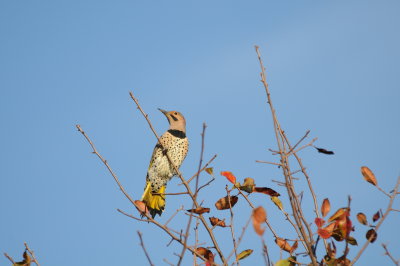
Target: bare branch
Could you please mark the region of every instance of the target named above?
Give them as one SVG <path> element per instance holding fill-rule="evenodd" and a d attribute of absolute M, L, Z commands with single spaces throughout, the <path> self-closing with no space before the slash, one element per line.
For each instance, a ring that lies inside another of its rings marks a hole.
<path fill-rule="evenodd" d="M 374 228 L 377 233 L 378 231 L 378 230 L 384 221 L 392 210 L 392 206 L 397 195 L 400 183 L 400 176 L 399 176 L 396 183 L 392 193 L 391 194 L 389 203 L 387 208 L 385 212 L 378 223 Z M 363 253 L 370 243 L 373 236 L 373 234 L 364 244 L 352 261 L 350 265 L 352 265 L 358 260 L 362 253 Z"/>
<path fill-rule="evenodd" d="M 396 266 L 399 266 L 400 265 L 399 261 L 400 263 L 400 260 L 396 260 L 391 254 L 388 249 L 386 244 L 382 243 L 382 247 L 383 247 L 385 251 L 385 255 L 387 255 L 392 261 Z"/>
<path fill-rule="evenodd" d="M 145 254 L 148 261 L 151 266 L 154 266 L 153 262 L 152 262 L 150 257 L 144 245 L 144 243 L 142 237 L 142 233 L 139 231 L 137 231 L 137 233 L 140 239 L 140 244 Z"/>
<path fill-rule="evenodd" d="M 4 255 L 9 261 L 10 259 L 10 261 L 14 266 L 15 262 L 7 253 L 4 253 Z"/>

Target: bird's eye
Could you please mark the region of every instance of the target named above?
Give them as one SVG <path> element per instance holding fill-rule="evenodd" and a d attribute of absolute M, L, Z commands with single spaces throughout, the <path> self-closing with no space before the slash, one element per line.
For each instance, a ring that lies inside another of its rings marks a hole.
<path fill-rule="evenodd" d="M 173 113 L 176 115 L 177 115 L 177 112 Z"/>

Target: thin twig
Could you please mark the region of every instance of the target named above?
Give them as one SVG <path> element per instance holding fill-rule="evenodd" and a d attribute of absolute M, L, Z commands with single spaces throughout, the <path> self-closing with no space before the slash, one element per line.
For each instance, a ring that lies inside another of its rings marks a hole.
<path fill-rule="evenodd" d="M 313 265 L 317 265 L 318 264 L 315 256 L 312 251 L 313 240 L 312 236 L 312 232 L 302 213 L 301 207 L 298 201 L 297 195 L 294 188 L 290 174 L 291 173 L 288 160 L 287 153 L 286 143 L 284 139 L 284 132 L 281 128 L 276 115 L 276 112 L 273 106 L 270 93 L 268 84 L 266 78 L 265 69 L 261 57 L 258 46 L 254 46 L 256 51 L 260 65 L 261 71 L 261 82 L 263 83 L 267 96 L 268 104 L 270 108 L 274 126 L 274 130 L 276 139 L 278 146 L 281 159 L 281 164 L 285 166 L 281 168 L 285 177 L 287 185 L 286 186 L 290 201 L 293 212 L 293 216 L 295 220 L 302 237 L 305 241 L 303 242 L 305 245 Z M 308 235 L 304 228 L 304 227 L 307 227 Z M 288 149 L 291 149 L 290 145 Z"/>
<path fill-rule="evenodd" d="M 179 192 L 177 193 L 152 193 L 152 195 L 158 195 L 162 196 L 171 195 L 186 195 L 189 193 L 187 192 Z"/>
<path fill-rule="evenodd" d="M 29 247 L 25 241 L 24 244 L 26 249 L 30 254 L 32 258 L 34 263 L 38 266 L 40 266 L 40 265 L 37 260 L 34 254 L 34 253 Z"/>
<path fill-rule="evenodd" d="M 387 255 L 392 261 L 396 266 L 400 266 L 399 265 L 400 260 L 396 260 L 391 254 L 388 249 L 386 244 L 382 243 L 382 247 L 383 247 L 385 251 L 385 255 Z"/>
<path fill-rule="evenodd" d="M 244 227 L 242 229 L 241 235 L 239 236 L 236 247 L 238 248 L 241 242 L 248 227 L 252 218 L 250 217 L 252 216 L 250 216 Z M 228 262 L 230 258 L 234 253 L 234 249 L 232 249 L 232 250 L 227 258 L 227 260 Z"/>
<path fill-rule="evenodd" d="M 387 217 L 391 211 L 392 210 L 392 206 L 396 197 L 399 188 L 400 182 L 400 175 L 397 180 L 396 184 L 392 193 L 391 194 L 389 203 L 387 208 L 385 212 L 378 223 L 375 227 L 375 232 L 378 232 L 378 230 L 383 222 Z M 371 236 L 364 244 L 352 261 L 350 265 L 352 265 L 358 260 L 361 255 L 365 250 L 371 242 L 371 240 L 374 236 L 374 234 L 371 234 Z"/>
<path fill-rule="evenodd" d="M 307 137 L 310 132 L 310 130 L 307 130 L 305 134 L 293 147 L 289 150 L 289 154 L 302 142 L 306 137 L 307 139 Z"/>
<path fill-rule="evenodd" d="M 168 153 L 166 153 L 166 156 L 169 161 L 169 162 L 173 167 L 175 172 L 180 179 L 182 183 L 183 183 L 191 198 L 194 203 L 196 208 L 200 207 L 200 206 L 197 202 L 196 198 L 192 191 L 187 182 L 183 177 L 183 176 L 171 159 Z M 223 254 L 213 233 L 204 217 L 200 214 L 200 219 L 202 223 L 209 235 L 211 240 L 212 241 L 217 252 L 222 262 L 225 263 L 225 259 Z M 140 105 L 138 101 L 134 96 L 132 92 L 130 92 L 130 95 L 132 99 L 135 103 L 137 107 L 142 114 L 146 120 L 150 128 L 157 139 L 159 144 L 163 147 L 164 151 L 166 149 L 165 148 L 161 142 L 160 139 L 147 115 L 143 110 Z"/>
<path fill-rule="evenodd" d="M 199 173 L 200 173 L 206 169 L 217 156 L 217 154 L 215 154 L 202 168 L 200 171 L 201 172 L 198 172 L 192 176 L 192 177 L 187 180 L 188 185 Z M 179 185 L 183 185 L 183 183 L 179 183 L 181 184 L 177 184 Z"/>
<path fill-rule="evenodd" d="M 164 225 L 164 226 L 168 226 L 166 225 L 175 217 L 177 213 L 184 209 L 184 208 L 183 204 L 179 209 L 177 209 L 175 213 L 168 219 Z"/>
<path fill-rule="evenodd" d="M 126 216 L 136 220 L 148 222 L 155 224 L 156 226 L 160 228 L 164 231 L 174 240 L 183 245 L 185 245 L 184 244 L 180 237 L 178 237 L 171 232 L 171 229 L 170 229 L 153 219 L 154 220 L 146 220 L 140 219 L 123 211 L 119 209 L 116 210 Z M 188 246 L 187 245 L 187 249 L 188 249 L 198 257 L 204 261 L 206 260 L 203 256 L 199 254 L 196 250 Z"/>
<path fill-rule="evenodd" d="M 229 190 L 227 185 L 225 188 L 226 189 L 229 206 L 230 212 L 230 227 L 233 244 L 234 251 L 235 257 L 235 261 L 238 266 L 239 266 L 239 264 L 237 254 L 237 245 L 234 230 L 234 213 L 232 209 L 231 199 Z"/>
<path fill-rule="evenodd" d="M 197 201 L 197 197 L 199 180 L 200 171 L 202 167 L 203 158 L 204 150 L 205 133 L 206 127 L 207 127 L 205 123 L 203 123 L 203 127 L 201 135 L 202 140 L 201 143 L 201 148 L 199 164 L 196 179 L 196 184 L 194 198 L 193 205 L 192 203 L 192 208 L 195 208 L 195 202 Z M 187 241 L 189 237 L 189 232 L 192 219 L 193 216 L 191 212 L 190 215 L 186 229 L 184 244 L 185 244 L 182 249 L 180 256 L 179 255 L 179 260 L 177 265 L 180 266 L 183 260 L 184 254 L 185 254 Z"/>
<path fill-rule="evenodd" d="M 261 163 L 275 165 L 281 167 L 283 167 L 283 165 L 279 163 L 264 161 L 256 160 L 257 163 Z"/>
<path fill-rule="evenodd" d="M 139 231 L 137 231 L 137 233 L 140 239 L 140 244 L 145 254 L 148 261 L 151 266 L 154 266 L 153 262 L 152 262 L 150 257 L 144 245 L 144 243 L 142 237 L 142 233 Z"/>
<path fill-rule="evenodd" d="M 10 261 L 14 266 L 15 262 L 7 253 L 3 253 L 6 258 L 10 260 Z"/>

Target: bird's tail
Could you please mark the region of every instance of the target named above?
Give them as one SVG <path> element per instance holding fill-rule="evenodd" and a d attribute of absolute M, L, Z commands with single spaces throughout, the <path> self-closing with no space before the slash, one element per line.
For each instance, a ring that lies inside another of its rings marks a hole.
<path fill-rule="evenodd" d="M 146 205 L 150 212 L 153 218 L 157 215 L 155 214 L 161 215 L 165 207 L 165 196 L 163 195 L 153 195 L 151 188 L 151 183 L 147 181 L 146 186 L 142 198 L 142 200 Z M 164 184 L 156 193 L 162 194 L 165 193 L 166 186 Z"/>

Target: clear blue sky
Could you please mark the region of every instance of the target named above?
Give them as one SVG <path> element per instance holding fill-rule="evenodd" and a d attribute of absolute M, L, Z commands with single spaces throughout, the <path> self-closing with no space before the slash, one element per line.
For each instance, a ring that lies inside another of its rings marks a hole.
<path fill-rule="evenodd" d="M 197 170 L 202 122 L 207 122 L 205 160 L 218 153 L 214 165 L 215 171 L 230 170 L 239 178 L 252 177 L 258 186 L 271 186 L 283 194 L 284 189 L 271 182 L 282 178 L 279 170 L 267 165 L 256 164 L 255 160 L 277 160 L 266 149 L 275 147 L 271 116 L 267 109 L 264 91 L 259 80 L 259 67 L 253 45 L 260 45 L 278 115 L 289 137 L 295 142 L 310 128 L 312 137 L 319 137 L 316 145 L 336 151 L 334 156 L 321 155 L 310 149 L 301 153 L 316 189 L 319 202 L 328 196 L 334 209 L 345 206 L 349 194 L 353 195 L 352 218 L 356 226 L 355 236 L 362 245 L 366 229 L 355 221 L 355 214 L 361 210 L 369 216 L 387 205 L 387 199 L 362 179 L 359 166 L 368 165 L 375 173 L 382 188 L 390 190 L 399 174 L 400 91 L 399 87 L 400 67 L 400 5 L 398 1 L 250 1 L 163 1 L 146 3 L 142 1 L 4 1 L 0 2 L 0 119 L 1 123 L 0 236 L 0 250 L 17 259 L 22 255 L 24 240 L 34 249 L 42 265 L 147 265 L 135 231 L 142 230 L 148 250 L 156 265 L 164 265 L 163 258 L 176 264 L 174 253 L 182 249 L 177 243 L 166 248 L 169 238 L 154 226 L 134 221 L 118 213 L 116 207 L 131 213 L 135 212 L 120 192 L 111 177 L 75 128 L 75 124 L 81 124 L 110 163 L 128 192 L 137 200 L 142 194 L 147 166 L 156 140 L 127 93 L 134 91 L 160 134 L 167 129 L 167 121 L 156 108 L 179 110 L 185 115 L 191 144 L 189 154 L 181 169 L 187 178 Z M 400 258 L 399 214 L 395 213 L 386 220 L 376 243 L 371 244 L 359 265 L 390 264 L 379 244 L 387 242 L 395 257 Z M 273 226 L 282 237 L 294 238 L 293 230 L 269 199 L 260 195 L 251 195 L 254 204 L 265 206 Z M 254 265 L 262 261 L 260 241 L 250 227 L 240 248 L 256 250 L 242 265 Z M 224 195 L 225 178 L 219 176 L 212 186 L 199 195 L 205 206 L 213 207 L 214 202 Z M 168 197 L 166 213 L 158 220 L 164 221 L 182 204 L 188 209 L 191 205 L 187 197 Z M 235 208 L 237 216 L 236 229 L 238 235 L 250 213 L 245 202 L 241 199 Z M 228 229 L 217 228 L 217 236 L 224 239 L 224 250 L 228 252 L 232 246 Z M 279 259 L 279 252 L 270 233 L 264 234 L 273 260 Z M 303 203 L 310 221 L 314 220 L 308 195 Z M 184 227 L 188 217 L 182 214 L 173 224 L 177 228 Z M 182 191 L 175 178 L 168 187 L 169 192 Z M 215 213 L 211 214 L 228 218 L 228 212 Z M 7 265 L 7 260 L 0 255 L 0 265 Z M 208 175 L 201 175 L 201 183 L 208 180 Z M 186 255 L 186 263 L 191 264 L 191 256 Z M 299 180 L 299 191 L 306 189 Z M 204 232 L 201 240 L 209 241 Z M 282 197 L 287 210 L 289 203 Z"/>

